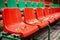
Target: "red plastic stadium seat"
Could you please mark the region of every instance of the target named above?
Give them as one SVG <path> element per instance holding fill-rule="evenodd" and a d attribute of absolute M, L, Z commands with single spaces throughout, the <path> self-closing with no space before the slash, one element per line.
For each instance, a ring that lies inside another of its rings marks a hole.
<path fill-rule="evenodd" d="M 60 19 L 60 8 L 53 8 L 55 13 L 57 14 L 55 15 L 58 15 Z"/>
<path fill-rule="evenodd" d="M 2 13 L 4 25 L 4 31 L 10 33 L 15 34 L 19 34 L 23 37 L 26 37 L 30 35 L 38 30 L 38 27 L 34 25 L 29 25 L 24 23 L 22 20 L 21 14 L 19 9 L 17 8 L 6 8 L 2 10 Z"/>
<path fill-rule="evenodd" d="M 47 9 L 37 8 L 36 11 L 37 19 L 39 20 L 46 21 L 43 23 L 47 23 L 47 22 L 51 23 L 55 20 L 51 18 L 50 19 L 50 15 L 49 17 L 47 12 L 49 12 L 45 10 Z M 45 13 L 47 14 L 44 14 Z"/>
<path fill-rule="evenodd" d="M 51 8 L 55 10 L 54 11 L 55 13 L 59 13 L 60 12 L 60 8 Z"/>
<path fill-rule="evenodd" d="M 55 21 L 55 17 L 51 14 L 49 13 L 49 9 L 48 8 L 44 8 L 44 13 L 47 20 L 51 23 L 53 23 Z"/>
<path fill-rule="evenodd" d="M 58 13 L 60 19 L 60 8 L 54 8 L 56 9 L 56 13 Z"/>
<path fill-rule="evenodd" d="M 56 18 L 54 19 L 58 20 L 60 16 L 56 9 L 55 8 L 51 8 L 50 10 L 50 14 L 51 14 Z"/>
<path fill-rule="evenodd" d="M 34 9 L 32 8 L 25 8 L 24 11 L 24 19 L 27 24 L 36 25 L 40 26 L 39 27 L 39 28 L 43 28 L 48 25 L 48 22 L 42 21 L 37 20 L 35 14 L 34 13 Z"/>

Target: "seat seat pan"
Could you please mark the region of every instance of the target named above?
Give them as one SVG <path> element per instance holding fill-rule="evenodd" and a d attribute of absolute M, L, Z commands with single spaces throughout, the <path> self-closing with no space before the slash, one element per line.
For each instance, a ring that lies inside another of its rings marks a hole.
<path fill-rule="evenodd" d="M 5 30 L 5 32 L 12 33 L 19 34 L 23 37 L 26 37 L 30 35 L 38 30 L 38 27 L 33 25 L 28 25 L 24 23 L 16 23 L 18 24 L 8 25 L 4 28 Z"/>
<path fill-rule="evenodd" d="M 56 19 L 54 20 L 58 20 L 60 16 L 58 16 L 60 15 L 56 13 L 51 15 L 52 16 Z"/>
<path fill-rule="evenodd" d="M 49 23 L 53 23 L 55 20 L 53 16 L 49 15 L 48 14 L 45 18 L 45 21 L 46 19 Z"/>
<path fill-rule="evenodd" d="M 31 22 L 31 20 L 26 23 L 33 25 L 37 25 L 39 28 L 43 28 L 46 27 L 49 23 L 48 22 L 43 20 L 42 22 L 41 18 L 39 21 L 39 19 L 36 19 L 32 20 Z"/>
<path fill-rule="evenodd" d="M 60 13 L 59 11 L 57 15 L 59 15 L 59 19 L 60 17 Z"/>

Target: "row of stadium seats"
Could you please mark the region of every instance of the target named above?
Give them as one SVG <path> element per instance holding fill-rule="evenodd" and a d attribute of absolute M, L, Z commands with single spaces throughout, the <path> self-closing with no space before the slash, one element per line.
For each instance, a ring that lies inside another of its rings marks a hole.
<path fill-rule="evenodd" d="M 21 11 L 25 8 L 27 7 L 36 9 L 38 7 L 45 7 L 45 4 L 40 2 L 32 2 L 26 1 L 28 2 L 20 1 L 21 0 L 18 1 L 18 5 L 16 4 L 16 0 L 7 0 L 7 7 L 9 8 L 18 8 L 16 7 L 20 8 Z M 2 0 L 0 1 L 1 5 L 0 3 L 0 9 L 3 8 L 5 8 L 6 6 L 4 2 L 4 0 Z"/>
<path fill-rule="evenodd" d="M 60 7 L 60 4 L 50 4 L 50 7 L 57 7 L 55 8 Z"/>
<path fill-rule="evenodd" d="M 23 37 L 26 37 L 34 33 L 40 29 L 44 28 L 45 27 L 54 22 L 60 18 L 60 10 L 59 12 L 60 8 L 49 8 L 51 9 L 46 8 L 42 9 L 44 8 L 36 8 L 36 9 L 35 13 L 33 8 L 25 8 L 23 11 L 24 17 L 24 21 L 22 21 L 22 19 L 21 12 L 19 8 L 4 8 L 3 10 L 2 8 L 2 13 L 4 26 L 4 31 L 8 33 L 15 34 L 19 34 Z"/>
<path fill-rule="evenodd" d="M 21 1 L 21 0 L 18 1 L 18 4 L 16 4 L 16 0 L 7 0 L 7 5 L 5 5 L 4 0 L 2 0 L 0 1 L 0 9 L 2 9 L 3 21 L 4 22 L 4 31 L 8 33 L 12 33 L 12 34 L 15 33 L 15 34 L 20 34 L 22 37 L 26 37 L 36 32 L 36 31 L 38 31 L 39 29 L 41 29 L 45 27 L 48 25 L 56 21 L 55 20 L 58 20 L 60 18 L 59 14 L 60 15 L 60 13 L 59 13 L 60 11 L 59 10 L 60 10 L 60 8 L 50 8 L 49 10 L 48 8 L 45 8 L 45 4 L 41 2 L 29 2 L 28 0 L 27 2 Z M 23 14 L 24 14 L 24 22 L 22 21 L 21 11 L 23 10 Z M 53 4 L 50 5 L 50 7 L 59 7 L 56 5 L 55 4 L 53 5 Z M 34 11 L 34 9 L 36 10 Z M 6 8 L 7 7 L 7 8 Z M 3 8 L 3 9 L 2 8 Z M 44 9 L 43 8 L 44 8 Z M 14 31 L 13 30 L 14 30 Z"/>
<path fill-rule="evenodd" d="M 34 8 L 35 9 L 39 7 L 42 8 L 46 7 L 45 6 L 45 4 L 41 2 L 28 2 L 30 1 L 25 2 L 20 0 L 18 1 L 18 5 L 16 4 L 16 0 L 7 0 L 7 5 L 5 5 L 4 0 L 0 0 L 0 10 L 3 8 L 7 7 L 10 8 L 18 8 L 16 7 L 20 8 L 21 12 L 24 8 L 28 7 L 29 8 Z M 58 4 L 51 4 L 50 7 L 60 7 L 60 5 Z"/>
<path fill-rule="evenodd" d="M 35 2 L 42 2 L 43 0 L 29 0 L 28 1 Z M 27 0 L 21 0 L 26 2 Z M 5 3 L 7 0 L 4 0 Z M 16 0 L 17 3 L 19 0 Z"/>

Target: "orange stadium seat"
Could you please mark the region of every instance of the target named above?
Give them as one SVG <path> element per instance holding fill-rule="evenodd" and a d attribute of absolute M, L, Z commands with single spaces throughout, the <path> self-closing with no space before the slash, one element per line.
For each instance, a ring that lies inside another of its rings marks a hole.
<path fill-rule="evenodd" d="M 39 28 L 43 28 L 47 26 L 49 23 L 44 21 L 41 21 L 36 19 L 36 15 L 34 13 L 34 9 L 32 8 L 25 8 L 24 11 L 24 19 L 27 24 L 36 25 L 38 25 Z"/>
<path fill-rule="evenodd" d="M 51 23 L 53 23 L 55 21 L 55 17 L 49 13 L 49 9 L 48 8 L 44 8 L 43 12 L 44 10 L 44 14 L 47 20 Z"/>
<path fill-rule="evenodd" d="M 56 8 L 50 8 L 50 14 L 55 17 L 56 20 L 60 19 L 59 18 L 59 13 L 58 13 Z"/>
<path fill-rule="evenodd" d="M 4 24 L 4 32 L 5 32 L 13 34 L 19 34 L 23 37 L 26 37 L 32 34 L 33 33 L 34 33 L 38 30 L 38 26 L 33 25 L 29 25 L 23 22 L 22 19 L 20 11 L 18 8 L 4 8 L 2 11 L 3 20 Z"/>

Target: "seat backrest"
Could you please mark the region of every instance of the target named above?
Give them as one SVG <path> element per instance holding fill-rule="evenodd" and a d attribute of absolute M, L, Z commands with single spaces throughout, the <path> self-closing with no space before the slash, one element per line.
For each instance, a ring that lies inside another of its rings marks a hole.
<path fill-rule="evenodd" d="M 5 0 L 0 0 L 0 9 L 5 8 L 6 7 L 4 1 Z"/>
<path fill-rule="evenodd" d="M 44 0 L 29 0 L 32 2 L 42 2 Z"/>
<path fill-rule="evenodd" d="M 24 19 L 25 21 L 35 19 L 36 18 L 34 13 L 34 9 L 32 8 L 25 8 L 24 11 Z"/>
<path fill-rule="evenodd" d="M 32 2 L 27 1 L 26 4 L 27 7 L 30 8 L 32 7 Z"/>
<path fill-rule="evenodd" d="M 59 4 L 54 4 L 55 7 L 59 7 Z"/>
<path fill-rule="evenodd" d="M 20 1 L 20 0 L 18 1 L 18 5 L 20 9 L 21 12 L 26 6 L 24 1 Z"/>
<path fill-rule="evenodd" d="M 50 7 L 54 7 L 54 4 L 50 4 Z"/>
<path fill-rule="evenodd" d="M 59 12 L 60 9 L 58 8 L 50 8 L 50 14 L 54 14 Z"/>
<path fill-rule="evenodd" d="M 41 2 L 38 2 L 38 3 L 37 7 L 44 8 L 45 6 L 45 4 Z"/>
<path fill-rule="evenodd" d="M 45 8 L 43 9 L 44 13 L 45 16 L 49 15 L 49 9 L 47 8 Z"/>
<path fill-rule="evenodd" d="M 37 8 L 36 11 L 36 15 L 38 19 L 44 16 L 43 11 L 43 9 L 41 8 Z"/>
<path fill-rule="evenodd" d="M 50 7 L 55 7 L 55 8 L 59 7 L 59 4 L 50 4 Z"/>
<path fill-rule="evenodd" d="M 7 0 L 7 4 L 9 8 L 16 8 L 17 7 L 16 0 Z"/>
<path fill-rule="evenodd" d="M 35 10 L 37 7 L 37 2 L 33 2 L 32 6 Z"/>
<path fill-rule="evenodd" d="M 50 8 L 50 11 L 49 9 L 50 14 L 56 13 L 55 12 L 55 8 Z"/>
<path fill-rule="evenodd" d="M 20 15 L 20 10 L 17 8 L 6 8 L 2 10 L 2 14 L 4 23 L 5 26 L 13 24 L 22 22 L 21 13 Z"/>
<path fill-rule="evenodd" d="M 25 0 L 17 0 L 21 2 L 27 1 Z"/>
<path fill-rule="evenodd" d="M 60 12 L 60 8 L 54 8 L 55 12 Z"/>

